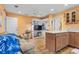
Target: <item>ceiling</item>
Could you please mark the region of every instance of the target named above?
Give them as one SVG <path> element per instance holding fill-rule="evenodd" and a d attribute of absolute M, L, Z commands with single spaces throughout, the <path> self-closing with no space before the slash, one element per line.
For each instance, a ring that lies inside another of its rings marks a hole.
<path fill-rule="evenodd" d="M 19 14 L 33 16 L 45 16 L 49 14 L 50 13 L 54 14 L 57 13 L 58 13 L 65 10 L 79 5 L 79 4 L 67 4 L 69 5 L 63 4 L 5 4 L 4 7 L 5 5 L 5 10 L 8 12 L 18 13 Z"/>

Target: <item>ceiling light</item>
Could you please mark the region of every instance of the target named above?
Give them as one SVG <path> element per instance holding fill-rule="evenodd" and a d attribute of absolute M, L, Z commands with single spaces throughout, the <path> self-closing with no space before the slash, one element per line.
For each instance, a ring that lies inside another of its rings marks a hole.
<path fill-rule="evenodd" d="M 65 4 L 65 6 L 68 6 L 68 4 Z"/>
<path fill-rule="evenodd" d="M 51 11 L 54 11 L 54 9 L 51 9 Z"/>
<path fill-rule="evenodd" d="M 23 12 L 19 11 L 17 12 L 20 14 Z"/>

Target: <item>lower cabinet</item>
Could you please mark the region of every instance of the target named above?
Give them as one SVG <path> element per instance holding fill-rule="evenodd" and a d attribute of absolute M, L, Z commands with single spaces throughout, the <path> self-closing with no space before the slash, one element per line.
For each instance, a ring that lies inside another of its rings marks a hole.
<path fill-rule="evenodd" d="M 68 44 L 68 33 L 59 33 L 55 34 L 51 33 L 46 33 L 46 48 L 50 51 L 54 53 L 67 46 Z"/>
<path fill-rule="evenodd" d="M 75 32 L 69 32 L 69 45 L 74 47 L 74 42 L 75 36 Z"/>
<path fill-rule="evenodd" d="M 79 32 L 68 32 L 70 33 L 64 32 L 66 33 L 46 33 L 46 48 L 50 51 L 55 53 L 65 47 L 69 45 L 74 47 L 79 48 Z"/>
<path fill-rule="evenodd" d="M 60 33 L 62 34 L 59 33 L 57 34 L 56 35 L 56 51 L 58 51 L 63 48 L 67 46 L 68 44 L 68 33 Z"/>
<path fill-rule="evenodd" d="M 68 46 L 69 42 L 69 37 L 68 33 L 65 33 L 62 40 L 62 46 L 63 48 L 67 46 Z"/>
<path fill-rule="evenodd" d="M 46 48 L 51 52 L 55 53 L 55 36 L 51 33 L 46 33 Z"/>
<path fill-rule="evenodd" d="M 70 32 L 69 35 L 70 36 L 69 39 L 69 45 L 74 47 L 79 48 L 79 33 L 77 32 Z"/>
<path fill-rule="evenodd" d="M 56 40 L 56 52 L 60 50 L 61 48 L 62 50 L 62 38 L 61 37 L 57 37 Z"/>
<path fill-rule="evenodd" d="M 74 47 L 79 48 L 79 33 L 77 33 L 79 32 L 75 33 L 74 45 Z"/>

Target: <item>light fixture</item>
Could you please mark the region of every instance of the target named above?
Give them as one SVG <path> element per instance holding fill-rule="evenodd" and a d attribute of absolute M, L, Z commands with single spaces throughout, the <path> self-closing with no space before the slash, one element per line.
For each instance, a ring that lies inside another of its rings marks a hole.
<path fill-rule="evenodd" d="M 23 12 L 19 11 L 17 12 L 20 14 Z"/>
<path fill-rule="evenodd" d="M 49 13 L 51 13 L 49 14 L 53 13 L 54 9 L 50 9 Z"/>
<path fill-rule="evenodd" d="M 54 11 L 54 9 L 49 9 L 52 11 Z"/>
<path fill-rule="evenodd" d="M 68 6 L 68 4 L 65 4 L 65 6 Z"/>

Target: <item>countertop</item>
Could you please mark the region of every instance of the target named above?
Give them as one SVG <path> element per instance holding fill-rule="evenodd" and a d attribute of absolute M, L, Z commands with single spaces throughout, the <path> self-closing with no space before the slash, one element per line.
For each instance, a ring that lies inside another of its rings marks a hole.
<path fill-rule="evenodd" d="M 52 33 L 58 33 L 69 32 L 79 32 L 79 30 L 64 30 L 60 31 L 47 31 L 45 32 Z"/>

